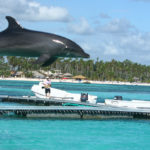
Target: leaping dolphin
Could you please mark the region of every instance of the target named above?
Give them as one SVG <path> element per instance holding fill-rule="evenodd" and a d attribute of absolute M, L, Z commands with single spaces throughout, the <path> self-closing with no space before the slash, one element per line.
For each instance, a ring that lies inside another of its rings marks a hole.
<path fill-rule="evenodd" d="M 10 16 L 6 16 L 6 18 L 8 22 L 8 28 L 0 33 L 0 55 L 3 56 L 15 56 L 34 57 L 38 57 L 37 61 L 36 62 L 37 64 L 41 64 L 43 66 L 47 66 L 51 64 L 59 57 L 78 57 L 89 58 L 88 54 L 84 52 L 82 48 L 74 42 L 64 37 L 50 33 L 48 33 L 36 31 L 29 30 L 24 28 L 20 25 L 18 24 L 14 18 Z"/>

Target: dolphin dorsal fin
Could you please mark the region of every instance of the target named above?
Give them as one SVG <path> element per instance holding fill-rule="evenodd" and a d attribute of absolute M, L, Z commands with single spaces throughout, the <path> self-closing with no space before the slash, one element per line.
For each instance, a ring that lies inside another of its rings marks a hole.
<path fill-rule="evenodd" d="M 8 22 L 8 26 L 7 30 L 18 30 L 23 29 L 17 22 L 14 18 L 10 16 L 6 16 L 6 18 Z"/>

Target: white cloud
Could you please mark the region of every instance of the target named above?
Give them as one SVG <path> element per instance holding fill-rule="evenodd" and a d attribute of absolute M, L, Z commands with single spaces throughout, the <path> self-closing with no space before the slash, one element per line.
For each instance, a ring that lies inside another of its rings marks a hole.
<path fill-rule="evenodd" d="M 89 52 L 92 48 L 88 43 L 84 42 L 85 43 L 81 43 L 81 46 L 82 48 L 88 50 Z"/>
<path fill-rule="evenodd" d="M 105 45 L 104 46 L 104 55 L 119 55 L 119 53 L 117 47 L 111 42 L 110 42 Z"/>
<path fill-rule="evenodd" d="M 81 46 L 91 55 L 91 58 L 95 58 L 96 59 L 98 57 L 103 60 L 106 61 L 113 59 L 119 60 L 122 61 L 126 59 L 128 59 L 132 61 L 137 62 L 144 64 L 150 64 L 150 32 L 144 32 L 140 31 L 127 20 L 125 19 L 113 19 L 106 23 L 100 22 L 102 23 L 98 26 L 100 27 L 96 27 L 92 30 L 95 30 L 91 36 L 85 36 L 84 41 L 86 44 Z"/>
<path fill-rule="evenodd" d="M 14 16 L 18 18 L 23 20 L 38 21 L 61 21 L 65 22 L 70 21 L 71 17 L 66 9 L 61 7 L 56 7 L 52 6 L 48 7 L 40 4 L 40 3 L 30 0 L 8 0 L 6 1 L 0 0 L 0 15 L 5 15 L 3 16 L 9 15 Z"/>
<path fill-rule="evenodd" d="M 137 62 L 141 62 L 145 64 L 146 63 L 150 64 L 150 58 L 148 63 L 148 57 L 146 56 L 150 56 L 150 34 L 148 33 L 136 32 L 138 33 L 131 34 L 129 33 L 123 36 L 117 36 L 111 35 L 111 38 L 110 36 L 107 41 L 106 38 L 104 42 L 102 39 L 101 43 L 104 43 L 105 41 L 105 44 L 102 44 L 104 53 L 103 51 L 103 53 L 105 59 L 105 55 L 110 58 L 112 59 L 112 58 L 123 61 L 124 59 L 128 59 Z M 109 38 L 112 40 L 110 45 Z M 146 59 L 143 59 L 144 58 Z"/>
<path fill-rule="evenodd" d="M 100 17 L 104 19 L 110 19 L 111 17 L 105 13 L 100 13 Z"/>
<path fill-rule="evenodd" d="M 110 34 L 115 33 L 119 33 L 120 34 L 129 32 L 130 30 L 134 30 L 134 26 L 130 24 L 130 22 L 128 20 L 124 19 L 115 19 L 111 20 L 108 24 L 103 25 L 99 27 L 100 31 L 106 33 L 112 33 Z"/>
<path fill-rule="evenodd" d="M 140 33 L 138 32 L 134 34 L 129 34 L 129 35 L 123 38 L 123 36 L 120 40 L 120 46 L 124 48 L 125 49 L 131 49 L 133 54 L 134 50 L 136 53 L 142 51 L 140 52 L 146 53 L 144 52 L 149 52 L 150 54 L 150 34 L 148 33 Z"/>
<path fill-rule="evenodd" d="M 70 25 L 69 30 L 69 32 L 71 32 L 82 35 L 89 35 L 93 33 L 94 31 L 90 25 L 89 25 L 88 21 L 84 18 L 80 19 L 80 22 L 79 23 Z"/>

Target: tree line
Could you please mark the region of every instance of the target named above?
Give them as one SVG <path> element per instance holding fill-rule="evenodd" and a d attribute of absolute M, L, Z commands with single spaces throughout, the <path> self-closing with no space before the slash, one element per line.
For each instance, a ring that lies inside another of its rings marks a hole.
<path fill-rule="evenodd" d="M 74 75 L 78 75 L 80 74 L 87 77 L 87 78 L 91 80 L 110 81 L 127 81 L 132 82 L 136 81 L 145 82 L 150 82 L 150 66 L 141 64 L 135 63 L 129 60 L 125 60 L 122 62 L 113 59 L 112 61 L 105 62 L 101 60 L 97 59 L 96 61 L 89 59 L 90 60 L 68 58 L 68 59 L 63 58 L 59 58 L 51 65 L 47 67 L 42 67 L 38 65 L 32 63 L 37 59 L 33 58 L 27 58 L 21 57 L 9 56 L 7 57 L 0 57 L 0 76 L 2 76 L 6 77 L 10 76 L 10 72 L 13 70 L 18 71 L 23 71 L 26 77 L 32 77 L 32 75 L 31 71 L 39 70 L 43 70 L 47 71 L 56 69 L 57 70 L 61 70 L 63 74 L 64 73 L 70 73 Z"/>

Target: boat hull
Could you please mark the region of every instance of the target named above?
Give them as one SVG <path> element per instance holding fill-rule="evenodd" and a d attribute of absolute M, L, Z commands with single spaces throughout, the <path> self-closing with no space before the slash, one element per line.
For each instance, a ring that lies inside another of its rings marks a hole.
<path fill-rule="evenodd" d="M 107 105 L 117 107 L 121 107 L 136 108 L 145 108 L 150 109 L 150 101 L 136 100 L 126 101 L 128 100 L 119 100 L 109 99 L 105 99 L 105 105 Z"/>
<path fill-rule="evenodd" d="M 66 100 L 79 101 L 80 101 L 81 97 L 81 94 L 77 94 L 66 92 L 66 91 L 54 88 L 51 88 L 51 90 L 50 97 L 54 97 L 55 99 L 58 98 Z M 40 85 L 33 85 L 31 89 L 31 90 L 35 95 L 36 97 L 41 98 L 47 98 L 45 94 L 45 89 L 41 87 L 43 87 L 43 84 L 41 83 L 38 84 Z M 89 95 L 88 94 L 88 98 L 87 102 L 91 103 L 96 104 L 97 98 L 97 96 Z"/>

